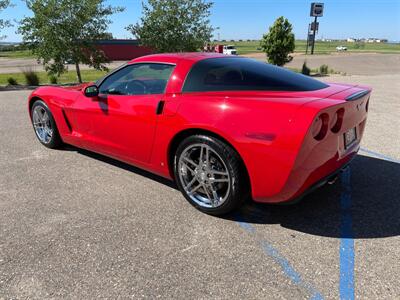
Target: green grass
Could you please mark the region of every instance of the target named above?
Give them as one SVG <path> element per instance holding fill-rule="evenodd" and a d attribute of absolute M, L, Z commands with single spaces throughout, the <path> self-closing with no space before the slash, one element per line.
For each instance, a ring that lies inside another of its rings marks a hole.
<path fill-rule="evenodd" d="M 327 42 L 317 41 L 315 45 L 315 53 L 319 53 L 322 54 L 327 53 L 336 52 L 336 46 L 345 46 L 348 48 L 347 52 L 356 52 L 360 53 L 364 52 L 366 53 L 370 52 L 385 53 L 400 53 L 400 44 L 380 43 L 350 43 L 341 41 Z M 296 47 L 295 52 L 305 52 L 306 48 L 306 41 L 302 40 L 296 40 Z M 309 52 L 311 49 L 309 47 Z"/>
<path fill-rule="evenodd" d="M 342 45 L 347 47 L 349 52 L 362 52 L 393 53 L 400 53 L 400 44 L 378 43 L 349 43 L 341 41 L 328 42 L 316 41 L 314 52 L 321 54 L 328 54 L 332 52 L 336 52 L 336 47 Z M 260 41 L 236 41 L 234 42 L 228 41 L 224 42 L 213 42 L 216 44 L 220 43 L 226 45 L 235 45 L 237 49 L 239 55 L 251 53 L 262 52 L 260 49 Z M 296 40 L 295 46 L 296 44 L 295 52 L 305 52 L 306 48 L 306 40 Z M 311 49 L 309 47 L 309 52 Z"/>
<path fill-rule="evenodd" d="M 82 70 L 81 73 L 83 82 L 88 82 L 95 81 L 105 75 L 107 72 L 100 71 L 96 70 Z M 0 74 L 0 86 L 4 86 L 8 84 L 7 80 L 10 76 L 17 80 L 17 83 L 21 85 L 25 85 L 26 81 L 23 73 L 10 73 L 6 74 Z M 58 79 L 58 83 L 61 84 L 72 83 L 77 82 L 76 72 L 71 70 L 61 75 Z M 42 71 L 43 72 L 37 72 L 41 85 L 50 83 L 50 79 L 46 72 Z"/>
<path fill-rule="evenodd" d="M 0 51 L 0 57 L 9 58 L 35 58 L 35 57 L 30 50 L 19 50 L 17 51 Z"/>

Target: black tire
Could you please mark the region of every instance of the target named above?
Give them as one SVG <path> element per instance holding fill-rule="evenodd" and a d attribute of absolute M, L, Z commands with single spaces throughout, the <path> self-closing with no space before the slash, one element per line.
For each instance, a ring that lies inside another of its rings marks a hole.
<path fill-rule="evenodd" d="M 193 135 L 185 139 L 179 144 L 174 157 L 174 174 L 177 185 L 184 196 L 189 202 L 191 204 L 199 210 L 210 215 L 223 215 L 233 211 L 243 204 L 245 200 L 249 198 L 249 186 L 247 173 L 241 160 L 237 152 L 230 146 L 226 143 L 214 137 L 205 135 Z M 179 174 L 179 159 L 184 151 L 189 147 L 196 144 L 200 144 L 208 146 L 217 153 L 220 159 L 222 159 L 226 167 L 230 177 L 230 187 L 229 192 L 226 193 L 227 197 L 221 205 L 216 207 L 205 207 L 195 202 L 184 189 L 182 180 Z"/>
<path fill-rule="evenodd" d="M 61 138 L 53 116 L 50 110 L 44 101 L 40 100 L 36 100 L 33 104 L 31 110 L 30 115 L 31 113 L 31 119 L 35 134 L 41 144 L 48 148 L 54 149 L 57 148 L 61 147 L 63 143 Z M 34 125 L 34 117 L 33 119 L 34 110 L 39 107 L 45 110 L 48 115 L 49 121 L 52 131 L 52 135 L 47 142 L 42 141 L 37 132 Z"/>

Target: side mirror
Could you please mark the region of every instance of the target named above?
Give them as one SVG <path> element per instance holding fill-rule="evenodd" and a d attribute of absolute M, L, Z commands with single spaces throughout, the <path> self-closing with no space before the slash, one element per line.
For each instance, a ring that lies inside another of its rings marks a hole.
<path fill-rule="evenodd" d="M 99 91 L 97 86 L 95 85 L 89 85 L 91 86 L 87 86 L 84 91 L 84 95 L 87 97 L 97 97 L 99 95 Z"/>

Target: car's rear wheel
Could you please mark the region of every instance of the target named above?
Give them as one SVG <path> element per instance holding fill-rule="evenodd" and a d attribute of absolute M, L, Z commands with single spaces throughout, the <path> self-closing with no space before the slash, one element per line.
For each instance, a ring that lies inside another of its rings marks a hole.
<path fill-rule="evenodd" d="M 247 197 L 248 191 L 247 176 L 243 168 L 239 155 L 227 144 L 220 140 L 213 137 L 202 135 L 195 135 L 187 138 L 181 142 L 177 149 L 174 159 L 174 172 L 176 181 L 179 188 L 187 200 L 198 209 L 206 213 L 216 215 L 226 214 L 241 205 Z"/>
<path fill-rule="evenodd" d="M 61 146 L 62 142 L 52 114 L 50 110 L 46 104 L 42 100 L 38 100 L 33 103 L 31 110 L 31 118 L 33 127 L 36 135 L 39 141 L 45 146 L 49 148 L 56 148 Z"/>

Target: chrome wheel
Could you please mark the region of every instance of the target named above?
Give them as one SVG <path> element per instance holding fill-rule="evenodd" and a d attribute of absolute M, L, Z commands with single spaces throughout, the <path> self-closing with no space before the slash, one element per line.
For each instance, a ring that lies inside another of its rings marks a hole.
<path fill-rule="evenodd" d="M 187 195 L 196 203 L 200 206 L 206 208 L 215 208 L 221 206 L 228 197 L 231 189 L 231 178 L 226 165 L 218 153 L 209 146 L 205 144 L 191 144 L 183 150 L 178 160 L 178 168 L 179 178 L 183 188 Z"/>
<path fill-rule="evenodd" d="M 42 143 L 48 144 L 51 140 L 53 135 L 53 130 L 48 112 L 46 110 L 43 106 L 38 105 L 34 107 L 32 115 L 32 120 L 36 135 Z"/>

